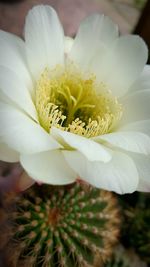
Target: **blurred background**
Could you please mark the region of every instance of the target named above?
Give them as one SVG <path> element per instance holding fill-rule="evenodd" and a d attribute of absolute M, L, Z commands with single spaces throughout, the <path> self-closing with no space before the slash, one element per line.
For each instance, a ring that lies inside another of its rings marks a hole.
<path fill-rule="evenodd" d="M 148 1 L 144 0 L 22 0 L 18 1 L 12 0 L 4 0 L 0 2 L 0 28 L 4 30 L 12 32 L 18 35 L 22 34 L 24 19 L 28 11 L 32 6 L 43 3 L 44 4 L 49 4 L 55 8 L 57 12 L 65 29 L 66 34 L 71 35 L 75 35 L 81 20 L 86 16 L 94 12 L 104 13 L 104 14 L 109 16 L 120 26 L 120 30 L 122 34 L 128 33 L 134 30 L 136 26 L 142 12 L 145 6 Z M 150 11 L 149 14 L 150 17 Z"/>

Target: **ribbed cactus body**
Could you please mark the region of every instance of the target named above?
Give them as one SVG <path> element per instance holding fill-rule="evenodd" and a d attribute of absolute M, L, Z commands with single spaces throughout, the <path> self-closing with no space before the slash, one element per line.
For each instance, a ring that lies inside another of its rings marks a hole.
<path fill-rule="evenodd" d="M 76 184 L 70 187 L 54 187 L 46 186 L 31 190 L 17 200 L 16 205 L 16 210 L 10 213 L 10 218 L 13 218 L 13 224 L 11 238 L 6 247 L 8 263 L 9 267 L 13 266 L 22 267 L 26 266 L 29 267 L 77 267 L 92 267 L 96 266 L 100 267 L 105 260 L 110 254 L 113 246 L 117 239 L 119 228 L 119 220 L 117 204 L 115 198 L 111 193 L 96 189 L 89 188 L 85 190 L 80 185 Z"/>

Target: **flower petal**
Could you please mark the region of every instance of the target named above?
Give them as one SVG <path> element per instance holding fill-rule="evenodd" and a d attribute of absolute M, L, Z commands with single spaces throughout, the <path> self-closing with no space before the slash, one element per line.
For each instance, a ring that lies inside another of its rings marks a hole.
<path fill-rule="evenodd" d="M 139 175 L 140 178 L 137 190 L 140 191 L 146 192 L 150 192 L 150 158 L 149 156 L 141 155 L 133 153 L 130 153 L 130 155 L 134 161 L 136 165 Z"/>
<path fill-rule="evenodd" d="M 24 42 L 18 37 L 12 34 L 2 31 L 0 31 L 0 65 L 3 66 L 4 66 L 15 72 L 16 74 L 25 86 L 32 92 L 33 88 L 33 86 L 31 78 L 28 70 L 27 67 L 26 61 L 25 46 Z"/>
<path fill-rule="evenodd" d="M 150 65 L 146 65 L 144 68 L 144 69 L 139 78 L 132 86 L 130 90 L 132 91 L 145 90 L 150 89 Z"/>
<path fill-rule="evenodd" d="M 150 154 L 150 137 L 145 134 L 138 132 L 113 132 L 115 133 L 110 133 L 93 138 L 96 141 L 100 141 L 102 140 L 107 142 L 112 145 L 123 149 L 129 151 L 143 154 L 147 155 Z"/>
<path fill-rule="evenodd" d="M 61 147 L 43 128 L 28 117 L 23 113 L 16 109 L 6 104 L 2 103 L 0 103 L 0 125 L 1 123 L 0 134 L 1 138 L 7 145 L 20 152 L 21 153 L 34 153 L 38 152 L 45 151 L 52 149 L 60 148 Z"/>
<path fill-rule="evenodd" d="M 71 49 L 73 45 L 73 41 L 74 42 L 73 38 L 66 36 L 65 39 L 65 54 L 68 55 L 71 50 Z"/>
<path fill-rule="evenodd" d="M 110 47 L 112 42 L 118 35 L 118 28 L 109 18 L 104 16 L 104 15 L 95 14 L 95 15 L 90 16 L 84 20 L 81 24 L 78 32 L 74 41 L 72 49 L 70 53 L 70 58 L 74 61 L 79 64 L 82 69 L 89 68 L 90 68 L 90 65 L 91 61 L 98 51 L 99 59 L 104 56 L 103 55 L 104 49 Z"/>
<path fill-rule="evenodd" d="M 138 91 L 128 95 L 126 97 L 122 98 L 123 112 L 121 123 L 123 125 L 133 122 L 142 120 L 146 120 L 150 119 L 150 89 L 148 90 Z"/>
<path fill-rule="evenodd" d="M 61 144 L 61 140 L 65 141 L 70 147 L 76 149 L 86 156 L 87 159 L 91 161 L 100 161 L 107 162 L 111 159 L 111 155 L 108 151 L 103 145 L 99 144 L 98 144 L 92 140 L 69 132 L 63 131 L 59 129 L 53 127 L 51 130 L 51 133 L 56 140 L 60 140 L 59 141 Z M 66 146 L 63 143 L 64 147 Z"/>
<path fill-rule="evenodd" d="M 8 162 L 18 162 L 19 160 L 19 153 L 12 149 L 8 147 L 8 145 L 4 143 L 0 143 L 0 160 Z"/>
<path fill-rule="evenodd" d="M 43 70 L 47 67 L 52 68 L 59 64 L 63 64 L 64 58 L 64 35 L 62 27 L 60 23 L 57 15 L 54 9 L 49 6 L 40 5 L 35 7 L 30 10 L 26 18 L 25 29 L 25 38 L 27 50 L 28 61 L 30 69 L 36 80 Z"/>
<path fill-rule="evenodd" d="M 126 36 L 122 36 L 114 41 L 110 50 L 107 54 L 102 62 L 97 54 L 95 64 L 95 68 L 93 64 L 93 71 L 96 75 L 98 80 L 100 79 L 101 82 L 105 82 L 109 90 L 111 90 L 113 94 L 117 97 L 123 96 L 129 89 L 132 84 L 136 81 L 143 70 L 145 64 L 147 60 L 148 55 L 148 51 L 146 46 L 144 42 L 141 38 L 137 36 L 128 35 Z"/>
<path fill-rule="evenodd" d="M 135 131 L 144 133 L 149 136 L 150 136 L 150 120 L 141 120 L 143 121 L 138 121 L 128 124 L 125 125 L 118 129 L 121 131 Z"/>
<path fill-rule="evenodd" d="M 56 150 L 54 151 L 49 151 L 41 153 L 29 155 L 21 155 L 20 160 L 23 167 L 32 178 L 37 181 L 49 184 L 58 185 L 69 184 L 74 182 L 77 177 L 77 175 L 69 166 L 65 160 L 64 156 L 60 150 Z"/>
<path fill-rule="evenodd" d="M 24 111 L 30 115 L 33 119 L 37 121 L 38 120 L 37 117 L 36 111 L 29 92 L 25 85 L 15 73 L 11 70 L 5 67 L 0 66 L 0 91 L 10 100 L 19 106 L 19 108 L 24 109 Z"/>
<path fill-rule="evenodd" d="M 138 182 L 138 173 L 135 165 L 132 159 L 125 154 L 120 152 L 114 152 L 113 155 L 112 160 L 107 163 L 97 162 L 89 162 L 83 155 L 76 151 L 64 151 L 63 153 L 67 162 L 71 167 L 75 171 L 76 171 L 81 178 L 89 183 L 94 186 L 107 190 L 113 191 L 120 194 L 127 193 L 131 193 L 136 190 Z"/>

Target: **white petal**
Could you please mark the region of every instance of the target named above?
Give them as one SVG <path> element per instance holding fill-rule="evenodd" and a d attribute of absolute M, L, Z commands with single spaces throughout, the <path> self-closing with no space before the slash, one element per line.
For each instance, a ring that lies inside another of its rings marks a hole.
<path fill-rule="evenodd" d="M 145 90 L 150 89 L 150 65 L 146 65 L 144 68 L 144 69 L 138 80 L 133 84 L 130 90 L 132 91 Z"/>
<path fill-rule="evenodd" d="M 75 134 L 64 131 L 61 130 L 56 128 L 52 128 L 51 133 L 55 138 L 59 140 L 60 144 L 61 143 L 61 139 L 67 143 L 70 147 L 76 149 L 86 156 L 87 159 L 91 161 L 98 161 L 107 162 L 111 159 L 111 155 L 107 149 L 102 145 L 97 143 L 92 140 Z M 65 145 L 64 146 L 65 148 Z"/>
<path fill-rule="evenodd" d="M 150 90 L 144 90 L 142 91 L 138 91 L 128 95 L 126 97 L 122 98 L 123 112 L 122 120 L 121 121 L 122 125 L 133 122 L 143 120 L 149 120 L 150 118 Z"/>
<path fill-rule="evenodd" d="M 96 141 L 105 141 L 114 146 L 124 149 L 128 151 L 139 153 L 147 155 L 150 154 L 150 137 L 145 134 L 138 132 L 113 132 L 115 133 L 110 133 L 96 137 L 93 139 Z"/>
<path fill-rule="evenodd" d="M 24 109 L 31 117 L 37 121 L 37 116 L 36 112 L 35 107 L 32 101 L 31 96 L 28 90 L 25 85 L 19 77 L 11 70 L 5 67 L 0 66 L 0 92 L 1 92 L 10 100 L 19 106 L 19 108 Z"/>
<path fill-rule="evenodd" d="M 27 66 L 26 62 L 25 45 L 23 41 L 18 37 L 12 34 L 2 31 L 0 31 L 0 65 L 8 68 L 15 72 L 16 74 L 25 86 L 32 92 L 33 88 L 32 80 L 31 79 Z"/>
<path fill-rule="evenodd" d="M 0 102 L 5 103 L 11 105 L 13 105 L 12 101 L 3 93 L 1 89 L 0 90 Z"/>
<path fill-rule="evenodd" d="M 135 131 L 144 133 L 149 136 L 150 136 L 150 120 L 144 120 L 140 121 L 138 121 L 128 124 L 124 125 L 118 129 L 121 131 Z"/>
<path fill-rule="evenodd" d="M 97 162 L 89 162 L 83 155 L 76 151 L 63 151 L 64 155 L 71 168 L 75 170 L 81 178 L 82 179 L 86 181 L 92 185 L 103 189 L 113 191 L 120 194 L 125 193 L 131 193 L 136 190 L 138 182 L 138 175 L 137 170 L 134 163 L 132 159 L 126 155 L 120 152 L 114 152 L 112 159 L 112 160 L 107 163 Z"/>
<path fill-rule="evenodd" d="M 115 96 L 119 97 L 124 95 L 128 91 L 130 87 L 137 79 L 143 70 L 145 64 L 147 60 L 148 51 L 146 46 L 144 42 L 141 38 L 137 36 L 127 35 L 128 36 L 123 36 L 117 39 L 113 42 L 109 53 L 105 57 L 102 63 L 100 62 L 98 54 L 95 64 L 95 69 L 93 65 L 93 70 L 97 77 L 97 79 L 107 84 L 109 90 L 111 90 Z"/>
<path fill-rule="evenodd" d="M 150 192 L 150 158 L 149 156 L 141 155 L 133 153 L 132 152 L 131 156 L 135 163 L 139 174 L 140 179 L 139 182 L 137 190 L 140 191 L 146 192 Z"/>
<path fill-rule="evenodd" d="M 19 153 L 14 150 L 10 148 L 5 144 L 4 143 L 0 143 L 0 160 L 8 162 L 18 162 L 19 160 Z"/>
<path fill-rule="evenodd" d="M 73 38 L 66 36 L 65 39 L 65 54 L 67 54 L 68 55 L 71 50 L 72 46 L 73 46 L 73 42 L 74 42 Z"/>
<path fill-rule="evenodd" d="M 64 58 L 64 35 L 63 30 L 56 13 L 54 9 L 49 6 L 40 5 L 35 7 L 30 10 L 27 16 L 25 26 L 25 38 L 27 50 L 28 62 L 32 73 L 35 77 L 36 80 L 43 70 L 47 67 L 52 68 L 59 64 L 63 64 Z"/>
<path fill-rule="evenodd" d="M 76 173 L 69 167 L 61 151 L 57 150 L 53 151 L 49 151 L 37 154 L 27 155 L 21 155 L 21 156 L 20 160 L 23 167 L 31 177 L 37 181 L 49 184 L 58 185 L 69 184 L 74 182 L 77 177 Z"/>
<path fill-rule="evenodd" d="M 118 28 L 109 18 L 104 16 L 104 15 L 95 14 L 95 15 L 90 16 L 84 20 L 81 24 L 73 45 L 72 49 L 70 53 L 70 58 L 74 60 L 77 63 L 84 69 L 86 68 L 90 68 L 90 64 L 97 52 L 98 52 L 99 58 L 103 57 L 103 55 L 104 49 L 110 47 L 112 42 L 118 35 Z"/>
<path fill-rule="evenodd" d="M 0 104 L 0 126 L 1 124 L 0 133 L 1 139 L 9 146 L 18 151 L 24 153 L 34 153 L 38 152 L 45 151 L 52 149 L 60 148 L 61 147 L 43 128 L 28 117 L 23 113 L 16 109 L 8 105 L 1 103 Z"/>

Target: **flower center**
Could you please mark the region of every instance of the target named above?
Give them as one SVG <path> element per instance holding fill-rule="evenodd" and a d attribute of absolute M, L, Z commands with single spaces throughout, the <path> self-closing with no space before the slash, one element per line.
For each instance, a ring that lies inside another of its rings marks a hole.
<path fill-rule="evenodd" d="M 85 77 L 74 68 L 69 67 L 65 69 L 59 66 L 57 66 L 52 72 L 45 68 L 36 85 L 36 97 L 35 102 L 40 124 L 48 133 L 52 126 L 59 128 L 63 130 L 87 137 L 92 137 L 104 134 L 110 132 L 120 119 L 122 114 L 122 107 L 107 89 L 105 83 L 96 84 L 96 78 L 92 75 Z"/>

